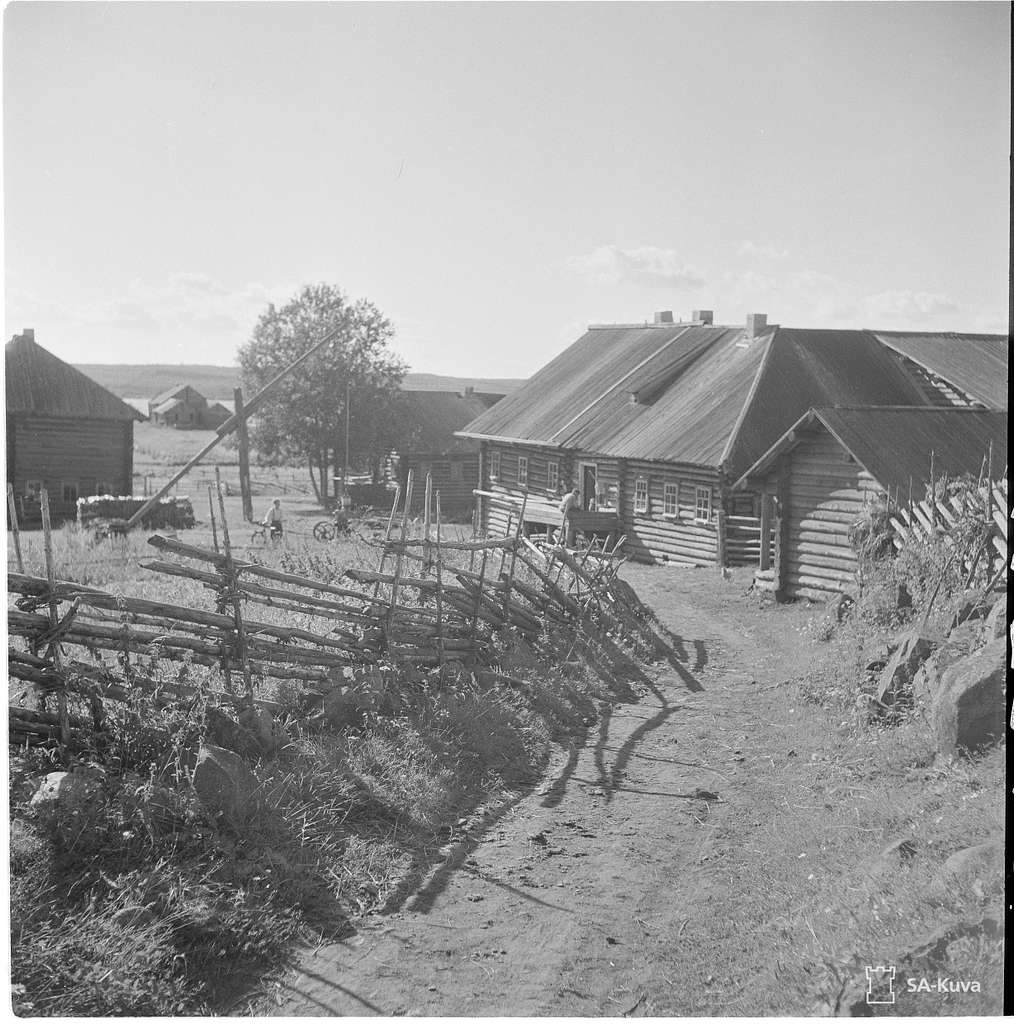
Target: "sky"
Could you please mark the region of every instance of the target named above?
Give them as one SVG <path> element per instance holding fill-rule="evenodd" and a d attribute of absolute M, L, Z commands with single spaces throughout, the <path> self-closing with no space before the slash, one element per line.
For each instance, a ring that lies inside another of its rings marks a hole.
<path fill-rule="evenodd" d="M 1006 3 L 577 4 L 71 3 L 13 2 L 3 12 L 5 317 L 7 337 L 31 326 L 39 343 L 70 362 L 231 364 L 269 302 L 283 303 L 307 283 L 326 282 L 374 303 L 396 326 L 393 348 L 418 372 L 526 378 L 592 323 L 644 321 L 660 310 L 713 309 L 716 323 L 740 323 L 752 311 L 789 326 L 1007 332 L 1009 232 L 1010 10 Z"/>

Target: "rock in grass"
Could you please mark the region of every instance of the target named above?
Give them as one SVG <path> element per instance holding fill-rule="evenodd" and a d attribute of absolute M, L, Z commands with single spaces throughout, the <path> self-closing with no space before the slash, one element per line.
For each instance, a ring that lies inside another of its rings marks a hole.
<path fill-rule="evenodd" d="M 961 750 L 972 752 L 980 750 L 999 740 L 1002 735 L 1005 709 L 1004 690 L 1006 651 L 1006 639 L 1000 639 L 957 661 L 944 672 L 931 709 L 931 716 L 940 752 L 949 755 Z"/>
<path fill-rule="evenodd" d="M 39 811 L 56 807 L 70 812 L 81 810 L 100 798 L 101 792 L 101 783 L 96 779 L 82 774 L 60 771 L 49 773 L 39 781 L 36 789 L 29 802 L 30 806 Z"/>
<path fill-rule="evenodd" d="M 253 738 L 263 756 L 272 756 L 288 742 L 289 738 L 283 726 L 265 709 L 254 706 L 245 708 L 239 714 L 239 724 L 244 727 Z"/>
<path fill-rule="evenodd" d="M 964 592 L 958 600 L 950 626 L 953 629 L 969 621 L 985 618 L 989 612 L 990 600 L 984 588 L 976 588 Z"/>
<path fill-rule="evenodd" d="M 229 749 L 203 743 L 199 751 L 192 781 L 192 785 L 203 808 L 217 818 L 234 827 L 241 825 L 259 805 L 259 789 L 258 782 L 241 758 Z"/>
<path fill-rule="evenodd" d="M 987 618 L 985 631 L 987 641 L 1005 639 L 1007 628 L 1007 603 L 1005 594 L 1001 594 L 993 606 Z"/>
<path fill-rule="evenodd" d="M 891 705 L 901 696 L 910 692 L 913 679 L 918 670 L 931 654 L 935 646 L 934 640 L 917 632 L 912 632 L 904 636 L 880 675 L 877 692 L 877 698 L 882 704 Z"/>

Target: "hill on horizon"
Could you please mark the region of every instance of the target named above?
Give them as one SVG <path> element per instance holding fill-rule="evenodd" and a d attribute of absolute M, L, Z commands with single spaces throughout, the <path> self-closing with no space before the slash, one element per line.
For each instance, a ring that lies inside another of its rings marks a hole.
<path fill-rule="evenodd" d="M 234 387 L 240 383 L 239 368 L 200 364 L 74 364 L 76 368 L 120 398 L 144 399 L 152 397 L 177 384 L 189 384 L 210 400 L 232 400 Z M 402 384 L 403 389 L 408 390 L 463 392 L 467 387 L 473 387 L 476 391 L 507 394 L 517 389 L 525 381 L 518 379 L 506 379 L 471 377 L 454 377 L 428 373 L 407 373 Z"/>

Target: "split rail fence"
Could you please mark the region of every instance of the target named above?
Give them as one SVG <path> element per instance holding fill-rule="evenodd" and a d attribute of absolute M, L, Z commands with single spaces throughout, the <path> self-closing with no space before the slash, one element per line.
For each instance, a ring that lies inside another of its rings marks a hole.
<path fill-rule="evenodd" d="M 631 590 L 615 580 L 622 557 L 616 552 L 573 551 L 560 547 L 540 551 L 522 535 L 523 512 L 509 511 L 513 526 L 505 538 L 450 540 L 443 536 L 439 495 L 426 477 L 423 521 L 411 519 L 413 479 L 409 476 L 404 493 L 396 491 L 375 569 L 345 568 L 349 586 L 313 579 L 235 557 L 230 541 L 221 486 L 217 485 L 222 550 L 203 549 L 157 534 L 147 541 L 160 556 L 141 563 L 146 571 L 196 582 L 213 595 L 214 610 L 119 595 L 54 578 L 47 496 L 42 499 L 47 577 L 9 572 L 8 591 L 16 599 L 8 611 L 9 677 L 30 684 L 41 707 L 10 706 L 10 732 L 13 739 L 70 741 L 74 728 L 103 728 L 106 701 L 129 702 L 139 690 L 148 693 L 159 707 L 195 697 L 195 682 L 165 682 L 158 663 L 204 666 L 213 670 L 207 698 L 218 703 L 278 710 L 281 706 L 264 695 L 265 683 L 289 680 L 314 695 L 352 687 L 369 667 L 405 666 L 442 672 L 447 666 L 481 671 L 497 664 L 497 638 L 512 631 L 529 639 L 567 625 L 602 628 L 636 646 L 655 642 L 645 611 Z M 91 714 L 71 720 L 67 694 L 80 696 Z"/>

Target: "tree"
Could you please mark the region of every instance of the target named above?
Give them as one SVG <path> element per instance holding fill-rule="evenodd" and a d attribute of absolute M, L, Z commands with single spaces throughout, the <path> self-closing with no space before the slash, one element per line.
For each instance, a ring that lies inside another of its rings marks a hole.
<path fill-rule="evenodd" d="M 351 464 L 379 466 L 382 455 L 395 446 L 397 430 L 396 400 L 405 365 L 387 346 L 394 334 L 392 325 L 373 304 L 363 299 L 351 303 L 336 286 L 321 284 L 307 286 L 279 310 L 272 303 L 260 317 L 249 341 L 238 352 L 244 391 L 250 396 L 334 328 L 340 328 L 337 338 L 277 385 L 251 422 L 251 442 L 266 461 L 306 460 L 318 500 L 328 496 L 330 471 L 344 465 L 346 445 L 346 394 L 350 395 L 349 451 Z"/>

